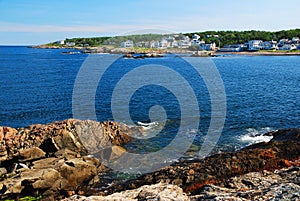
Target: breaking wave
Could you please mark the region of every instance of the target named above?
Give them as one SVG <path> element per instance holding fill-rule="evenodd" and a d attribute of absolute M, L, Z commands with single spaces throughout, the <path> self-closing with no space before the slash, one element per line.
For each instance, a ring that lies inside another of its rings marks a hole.
<path fill-rule="evenodd" d="M 273 137 L 274 136 L 270 136 L 264 135 L 269 132 L 274 131 L 273 129 L 269 127 L 259 129 L 251 128 L 246 129 L 246 134 L 241 136 L 239 140 L 248 144 L 253 144 L 263 142 L 269 142 Z"/>

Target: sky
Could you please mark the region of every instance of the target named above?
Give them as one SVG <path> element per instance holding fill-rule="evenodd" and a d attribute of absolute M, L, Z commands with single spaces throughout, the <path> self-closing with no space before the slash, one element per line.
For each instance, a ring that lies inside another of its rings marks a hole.
<path fill-rule="evenodd" d="M 299 0 L 208 0 L 114 0 L 29 0 L 0 0 L 0 45 L 36 45 L 74 37 L 87 37 L 123 35 L 127 33 L 166 32 L 180 33 L 195 32 L 214 30 L 260 30 L 273 31 L 300 28 L 299 17 L 300 19 Z"/>

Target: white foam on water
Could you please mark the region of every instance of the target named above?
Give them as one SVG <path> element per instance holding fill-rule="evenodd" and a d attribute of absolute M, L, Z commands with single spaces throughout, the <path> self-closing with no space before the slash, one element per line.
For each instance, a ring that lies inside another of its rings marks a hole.
<path fill-rule="evenodd" d="M 138 121 L 137 123 L 138 125 L 143 127 L 144 130 L 147 130 L 152 129 L 160 125 L 159 124 L 159 123 L 155 121 L 156 122 L 145 123 Z"/>
<path fill-rule="evenodd" d="M 264 128 L 258 129 L 250 128 L 246 129 L 246 134 L 241 136 L 240 136 L 239 140 L 249 144 L 253 144 L 263 142 L 268 142 L 274 137 L 272 136 L 264 136 L 264 134 L 269 132 L 273 131 L 270 127 L 266 127 Z"/>

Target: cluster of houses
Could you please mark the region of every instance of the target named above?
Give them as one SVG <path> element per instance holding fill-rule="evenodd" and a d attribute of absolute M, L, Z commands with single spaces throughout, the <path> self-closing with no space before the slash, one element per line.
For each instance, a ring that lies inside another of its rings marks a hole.
<path fill-rule="evenodd" d="M 226 45 L 222 48 L 218 47 L 213 43 L 206 44 L 204 40 L 200 40 L 200 35 L 194 34 L 191 39 L 187 36 L 182 36 L 181 39 L 177 40 L 174 38 L 179 36 L 171 36 L 162 38 L 160 41 L 141 41 L 134 44 L 134 42 L 130 40 L 125 41 L 121 43 L 121 47 L 126 48 L 136 47 L 157 48 L 171 48 L 169 47 L 176 48 L 189 48 L 192 46 L 197 47 L 197 50 L 216 50 L 226 52 L 252 51 L 265 50 L 293 50 L 300 49 L 300 41 L 299 37 L 294 37 L 290 40 L 291 39 L 282 39 L 278 41 L 273 41 L 251 40 L 246 43 L 242 44 L 234 44 Z M 208 35 L 205 37 L 212 37 L 219 38 L 219 35 Z"/>
<path fill-rule="evenodd" d="M 206 44 L 204 40 L 199 40 L 200 36 L 196 34 L 194 34 L 191 39 L 189 36 L 182 35 L 184 36 L 179 37 L 179 35 L 164 37 L 160 40 L 156 41 L 152 40 L 153 41 L 140 41 L 135 43 L 131 40 L 128 40 L 121 43 L 121 47 L 126 48 L 138 47 L 153 48 L 162 48 L 160 49 L 169 48 L 191 48 L 189 47 L 194 46 L 199 50 L 217 50 L 216 44 L 214 43 Z M 210 35 L 210 37 L 218 37 L 218 35 Z"/>
<path fill-rule="evenodd" d="M 228 52 L 250 51 L 267 50 L 293 50 L 300 49 L 300 41 L 299 37 L 294 37 L 290 40 L 291 39 L 283 39 L 279 40 L 279 42 L 272 40 L 272 41 L 252 40 L 251 40 L 246 43 L 242 44 L 236 44 L 226 45 L 223 47 L 219 49 L 219 51 Z"/>
<path fill-rule="evenodd" d="M 294 37 L 291 39 L 282 39 L 278 41 L 273 41 L 251 40 L 243 44 L 234 44 L 226 45 L 220 49 L 220 43 L 218 48 L 215 43 L 211 43 L 207 44 L 204 40 L 200 40 L 200 35 L 195 34 L 191 37 L 183 35 L 176 34 L 174 35 L 166 36 L 159 40 L 145 41 L 139 41 L 135 43 L 131 40 L 128 40 L 121 43 L 121 47 L 126 48 L 138 47 L 151 48 L 158 48 L 162 49 L 169 48 L 188 48 L 193 47 L 197 50 L 208 50 L 228 52 L 250 51 L 267 50 L 293 50 L 300 49 L 300 41 L 299 37 Z M 75 46 L 75 42 L 67 42 L 62 40 L 55 42 L 60 45 L 64 45 L 70 47 Z M 216 39 L 220 42 L 219 37 L 219 35 L 206 35 L 206 39 L 212 37 Z M 88 46 L 88 44 L 80 44 L 83 46 Z"/>

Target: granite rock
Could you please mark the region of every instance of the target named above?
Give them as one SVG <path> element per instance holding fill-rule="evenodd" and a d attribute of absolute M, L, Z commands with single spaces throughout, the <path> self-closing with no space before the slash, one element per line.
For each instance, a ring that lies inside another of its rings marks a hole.
<path fill-rule="evenodd" d="M 89 154 L 97 153 L 102 150 L 111 148 L 114 157 L 121 153 L 125 150 L 120 146 L 130 141 L 130 136 L 126 133 L 130 133 L 130 129 L 123 125 L 113 122 L 97 122 L 89 120 L 82 121 L 80 120 L 70 119 L 65 121 L 55 122 L 44 125 L 38 124 L 23 128 L 0 127 L 0 163 L 1 167 L 0 194 L 0 199 L 15 198 L 22 196 L 30 195 L 34 196 L 41 195 L 52 200 L 75 194 L 75 193 L 84 192 L 91 186 L 99 181 L 98 173 L 109 170 L 102 165 L 98 159 Z"/>

